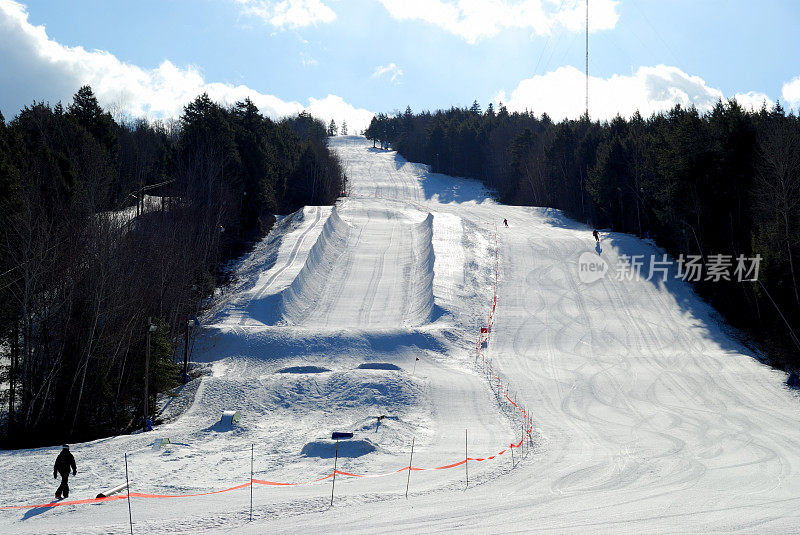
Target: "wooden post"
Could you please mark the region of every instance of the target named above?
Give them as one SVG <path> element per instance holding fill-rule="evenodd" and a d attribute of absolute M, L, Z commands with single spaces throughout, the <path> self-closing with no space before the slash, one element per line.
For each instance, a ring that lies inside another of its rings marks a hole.
<path fill-rule="evenodd" d="M 468 431 L 469 430 L 465 429 L 465 461 L 466 483 L 467 488 L 469 483 L 468 472 Z"/>
<path fill-rule="evenodd" d="M 406 493 L 405 497 L 407 498 L 408 496 L 408 492 L 410 480 L 411 466 L 412 466 L 413 458 L 414 445 L 415 437 L 412 437 L 412 443 L 411 454 L 408 469 L 407 484 Z"/>
<path fill-rule="evenodd" d="M 333 474 L 333 483 L 332 485 L 331 504 L 330 504 L 332 507 L 333 503 L 335 484 L 336 474 L 338 462 L 338 446 L 339 440 L 337 439 L 336 443 L 335 462 Z"/>
<path fill-rule="evenodd" d="M 129 512 L 129 519 L 130 531 L 131 535 L 133 535 L 132 520 L 132 516 L 130 500 L 130 492 L 128 472 L 127 453 L 124 454 L 125 462 L 126 484 L 127 493 L 127 497 Z"/>
<path fill-rule="evenodd" d="M 252 521 L 253 501 L 253 487 L 254 465 L 254 444 L 251 444 L 251 471 L 250 476 L 251 474 L 250 483 L 250 521 Z"/>

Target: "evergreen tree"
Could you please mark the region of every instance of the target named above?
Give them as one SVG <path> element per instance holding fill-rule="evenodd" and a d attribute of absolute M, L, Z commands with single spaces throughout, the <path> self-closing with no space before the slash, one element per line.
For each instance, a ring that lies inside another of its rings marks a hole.
<path fill-rule="evenodd" d="M 480 106 L 476 99 L 475 101 L 474 99 L 472 106 L 471 106 L 469 111 L 474 115 L 481 115 L 482 111 Z"/>
<path fill-rule="evenodd" d="M 325 144 L 326 124 L 304 113 L 277 124 L 262 115 L 249 99 L 224 108 L 203 94 L 188 104 L 174 129 L 142 121 L 119 126 L 100 106 L 89 87 L 83 87 L 68 108 L 37 103 L 23 109 L 9 125 L 0 114 L 0 341 L 10 359 L 0 361 L 0 378 L 7 393 L 9 426 L 0 430 L 0 439 L 13 446 L 51 444 L 56 440 L 86 440 L 139 428 L 142 406 L 154 408 L 156 393 L 178 383 L 179 371 L 172 359 L 185 334 L 187 316 L 198 313 L 198 304 L 223 277 L 221 266 L 269 229 L 277 212 L 287 213 L 305 204 L 331 204 L 344 188 L 344 176 L 337 159 Z M 139 203 L 131 221 L 118 215 L 141 191 L 144 184 L 150 194 L 163 196 L 158 211 Z M 150 394 L 143 399 L 145 339 L 148 316 L 158 327 L 151 339 Z"/>
<path fill-rule="evenodd" d="M 624 218 L 622 200 L 624 183 L 627 170 L 625 166 L 625 147 L 618 136 L 614 136 L 610 141 L 604 142 L 598 147 L 597 161 L 589 174 L 586 187 L 592 199 L 600 208 L 603 218 L 598 224 L 605 226 L 609 225 L 616 229 L 622 230 Z"/>
<path fill-rule="evenodd" d="M 367 129 L 365 130 L 364 135 L 367 139 L 373 141 L 373 148 L 376 148 L 376 143 L 379 137 L 379 128 L 380 128 L 378 116 L 373 116 Z"/>
<path fill-rule="evenodd" d="M 112 154 L 117 150 L 117 141 L 116 126 L 110 114 L 101 108 L 90 86 L 86 85 L 80 88 L 73 98 L 73 103 L 68 106 L 68 113 Z M 60 115 L 60 102 L 55 111 L 55 115 Z"/>
<path fill-rule="evenodd" d="M 638 112 L 628 119 L 619 116 L 607 122 L 594 122 L 586 117 L 554 123 L 548 114 L 512 113 L 501 103 L 479 115 L 476 106 L 412 114 L 410 107 L 397 118 L 379 114 L 368 128 L 371 139 L 389 143 L 409 160 L 430 164 L 432 170 L 477 178 L 496 190 L 502 201 L 528 205 L 544 205 L 562 209 L 579 220 L 639 234 L 650 233 L 670 254 L 762 254 L 762 287 L 735 283 L 696 284 L 697 292 L 710 300 L 734 325 L 747 327 L 757 340 L 769 345 L 775 362 L 789 362 L 800 370 L 800 341 L 794 341 L 777 309 L 800 332 L 800 202 L 794 202 L 793 159 L 800 120 L 779 105 L 750 114 L 733 101 L 718 104 L 706 113 L 680 106 L 644 119 Z"/>
<path fill-rule="evenodd" d="M 501 102 L 500 101 L 499 107 L 498 118 L 502 119 L 506 119 L 510 116 L 509 115 L 508 111 L 505 105 Z"/>

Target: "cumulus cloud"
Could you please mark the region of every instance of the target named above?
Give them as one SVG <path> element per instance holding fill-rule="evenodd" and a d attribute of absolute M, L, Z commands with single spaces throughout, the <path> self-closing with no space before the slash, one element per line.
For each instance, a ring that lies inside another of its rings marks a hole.
<path fill-rule="evenodd" d="M 745 93 L 741 93 L 734 95 L 735 100 L 745 109 L 757 111 L 761 109 L 765 103 L 768 110 L 773 107 L 775 103 L 769 96 L 762 92 L 752 91 Z"/>
<path fill-rule="evenodd" d="M 381 66 L 377 67 L 372 76 L 373 77 L 378 78 L 386 75 L 389 77 L 390 81 L 395 82 L 399 77 L 403 75 L 402 69 L 398 67 L 395 63 L 391 63 L 385 66 Z"/>
<path fill-rule="evenodd" d="M 555 26 L 559 25 L 570 31 L 578 31 L 584 29 L 586 0 L 571 1 L 553 0 L 378 0 L 396 20 L 421 20 L 440 27 L 472 43 L 484 38 L 491 37 L 506 29 L 530 29 L 535 33 L 541 35 L 549 34 Z M 589 4 L 590 14 L 590 32 L 614 28 L 619 17 L 615 7 L 619 4 L 616 0 L 594 0 Z"/>
<path fill-rule="evenodd" d="M 222 103 L 231 104 L 249 97 L 263 113 L 275 119 L 298 113 L 304 109 L 326 121 L 334 118 L 338 123 L 345 118 L 353 131 L 366 128 L 374 113 L 350 105 L 338 96 L 330 95 L 319 99 L 311 98 L 306 106 L 296 101 L 285 101 L 275 96 L 261 93 L 246 86 L 207 81 L 196 67 L 178 67 L 166 59 L 155 69 L 145 69 L 121 61 L 110 52 L 65 46 L 49 38 L 44 27 L 30 25 L 25 6 L 11 0 L 0 0 L 0 52 L 4 65 L 0 72 L 0 107 L 8 119 L 34 98 L 52 101 L 68 101 L 81 85 L 90 84 L 101 103 L 121 109 L 131 115 L 153 118 L 170 118 L 179 116 L 184 106 L 201 93 L 208 93 L 211 98 Z"/>
<path fill-rule="evenodd" d="M 792 108 L 796 109 L 800 108 L 800 76 L 798 76 L 783 85 L 782 90 L 782 98 L 789 103 Z"/>
<path fill-rule="evenodd" d="M 613 75 L 608 78 L 590 77 L 589 88 L 590 116 L 595 119 L 610 119 L 618 114 L 626 117 L 631 115 L 637 110 L 644 116 L 669 109 L 678 104 L 685 107 L 693 105 L 701 111 L 708 110 L 719 100 L 725 98 L 720 90 L 709 86 L 702 78 L 685 73 L 677 67 L 659 65 L 650 67 L 641 67 L 632 75 Z M 585 112 L 585 74 L 572 66 L 564 66 L 546 74 L 522 80 L 509 96 L 504 92 L 499 93 L 494 100 L 504 102 L 511 111 L 531 110 L 535 113 L 546 113 L 556 120 L 579 117 Z M 752 92 L 736 95 L 737 100 L 747 107 L 757 104 L 758 109 L 766 95 Z"/>
<path fill-rule="evenodd" d="M 336 19 L 336 13 L 320 0 L 235 0 L 240 6 L 243 14 L 254 16 L 261 19 L 265 22 L 279 28 L 289 27 L 294 28 L 332 22 Z"/>
<path fill-rule="evenodd" d="M 589 33 L 604 30 L 609 30 L 614 28 L 619 18 L 616 8 L 619 2 L 612 0 L 593 0 L 589 6 Z M 574 32 L 585 31 L 586 1 L 579 1 L 577 2 L 560 2 L 560 8 L 552 14 L 553 19 L 566 29 Z M 553 4 L 560 0 L 551 0 Z"/>

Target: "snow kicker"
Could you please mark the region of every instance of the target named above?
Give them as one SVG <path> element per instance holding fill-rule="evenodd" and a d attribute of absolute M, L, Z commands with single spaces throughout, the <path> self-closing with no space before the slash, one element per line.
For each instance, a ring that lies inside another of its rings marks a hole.
<path fill-rule="evenodd" d="M 280 322 L 284 324 L 320 328 L 395 328 L 400 325 L 413 327 L 427 323 L 432 319 L 434 307 L 433 286 L 434 271 L 433 232 L 433 217 L 430 213 L 419 223 L 406 222 L 404 214 L 375 202 L 364 209 L 346 211 L 350 222 L 344 220 L 338 207 L 332 211 L 298 275 L 282 293 L 280 304 Z"/>
<path fill-rule="evenodd" d="M 404 325 L 413 326 L 420 325 L 431 321 L 434 309 L 434 298 L 433 287 L 435 258 L 433 244 L 433 214 L 428 213 L 427 217 L 420 223 L 414 226 L 412 230 L 412 253 L 414 258 L 413 267 L 409 288 L 408 307 L 403 321 Z"/>
<path fill-rule="evenodd" d="M 290 323 L 301 323 L 303 318 L 307 316 L 324 290 L 325 284 L 333 270 L 336 261 L 346 248 L 348 239 L 352 229 L 350 225 L 343 221 L 335 206 L 323 227 L 322 231 L 311 249 L 301 270 L 289 286 L 282 293 L 280 307 L 280 315 L 282 319 Z"/>

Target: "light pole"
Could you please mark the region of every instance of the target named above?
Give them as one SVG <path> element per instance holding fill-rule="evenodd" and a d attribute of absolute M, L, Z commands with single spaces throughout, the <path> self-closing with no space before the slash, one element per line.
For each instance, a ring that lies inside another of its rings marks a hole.
<path fill-rule="evenodd" d="M 150 343 L 151 333 L 157 331 L 157 325 L 152 323 L 152 318 L 148 316 L 148 327 L 146 333 L 146 353 L 144 379 L 144 408 L 143 431 L 148 431 L 149 393 L 149 373 L 150 351 Z"/>
<path fill-rule="evenodd" d="M 192 327 L 196 326 L 197 323 L 195 319 L 192 318 L 187 321 L 187 326 L 185 342 L 185 348 L 183 369 L 182 378 L 185 385 L 188 381 L 188 363 L 189 343 L 190 331 Z"/>

